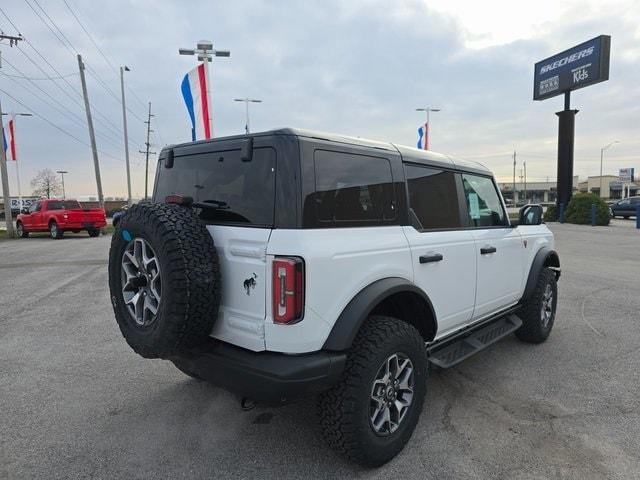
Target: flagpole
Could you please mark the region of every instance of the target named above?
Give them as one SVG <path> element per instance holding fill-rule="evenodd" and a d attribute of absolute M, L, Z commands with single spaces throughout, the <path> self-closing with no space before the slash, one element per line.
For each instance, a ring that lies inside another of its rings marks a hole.
<path fill-rule="evenodd" d="M 212 102 L 210 90 L 210 68 L 209 64 L 210 60 L 206 55 L 204 60 L 205 66 L 205 73 L 206 77 L 205 81 L 207 102 L 208 102 L 208 119 L 210 128 L 210 132 L 211 138 L 214 138 L 214 131 L 212 117 Z"/>

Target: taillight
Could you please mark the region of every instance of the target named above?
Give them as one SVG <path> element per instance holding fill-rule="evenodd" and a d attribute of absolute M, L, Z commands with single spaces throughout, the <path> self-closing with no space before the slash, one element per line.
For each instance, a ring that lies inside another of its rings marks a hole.
<path fill-rule="evenodd" d="M 292 324 L 302 319 L 304 311 L 304 263 L 302 259 L 294 257 L 276 257 L 272 264 L 273 318 L 276 323 L 285 324 Z"/>

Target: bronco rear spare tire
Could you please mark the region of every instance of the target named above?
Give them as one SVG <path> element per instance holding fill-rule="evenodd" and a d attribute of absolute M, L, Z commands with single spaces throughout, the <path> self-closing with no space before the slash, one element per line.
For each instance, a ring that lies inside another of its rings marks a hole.
<path fill-rule="evenodd" d="M 190 208 L 171 204 L 142 203 L 131 207 L 118 224 L 112 238 L 109 256 L 109 282 L 111 299 L 117 322 L 124 337 L 133 350 L 145 358 L 166 358 L 182 350 L 196 345 L 207 339 L 217 317 L 221 290 L 218 258 L 211 236 L 204 225 Z"/>

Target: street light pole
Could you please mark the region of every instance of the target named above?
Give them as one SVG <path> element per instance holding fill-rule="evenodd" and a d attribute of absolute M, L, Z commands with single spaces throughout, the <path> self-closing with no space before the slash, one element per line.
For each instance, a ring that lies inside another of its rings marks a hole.
<path fill-rule="evenodd" d="M 63 195 L 62 193 L 63 199 L 66 199 L 65 185 L 64 180 L 64 174 L 66 174 L 69 172 L 67 171 L 60 170 L 56 172 L 61 175 L 62 181 L 62 185 Z"/>
<path fill-rule="evenodd" d="M 262 103 L 262 100 L 256 99 L 252 99 L 248 97 L 244 97 L 246 98 L 237 98 L 233 100 L 236 102 L 243 102 L 245 103 L 246 111 L 246 119 L 245 130 L 248 135 L 250 132 L 250 126 L 249 107 L 249 103 Z"/>
<path fill-rule="evenodd" d="M 431 142 L 430 143 L 431 131 L 430 116 L 430 112 L 439 112 L 443 109 L 438 108 L 426 107 L 419 107 L 421 108 L 416 108 L 415 111 L 422 112 L 426 112 L 427 116 L 427 129 L 425 143 L 427 151 L 428 150 Z"/>
<path fill-rule="evenodd" d="M 603 159 L 604 151 L 611 147 L 612 145 L 616 143 L 621 143 L 617 140 L 612 142 L 601 148 L 600 170 L 600 198 L 603 198 Z M 609 198 L 608 195 L 607 198 Z"/>
<path fill-rule="evenodd" d="M 205 87 L 208 106 L 207 107 L 209 124 L 211 129 L 210 135 L 213 137 L 213 129 L 210 87 L 210 80 L 209 82 L 210 73 L 209 64 L 212 60 L 213 56 L 220 57 L 230 57 L 230 50 L 215 50 L 211 41 L 207 40 L 199 40 L 195 49 L 191 49 L 179 48 L 179 55 L 197 55 L 199 61 L 203 62 L 205 66 L 205 71 L 206 83 Z"/>
<path fill-rule="evenodd" d="M 131 181 L 130 172 L 129 150 L 128 141 L 127 121 L 126 112 L 125 92 L 124 83 L 124 71 L 130 71 L 129 67 L 125 66 L 120 67 L 121 92 L 124 138 L 127 185 L 127 202 L 130 207 L 132 203 Z"/>

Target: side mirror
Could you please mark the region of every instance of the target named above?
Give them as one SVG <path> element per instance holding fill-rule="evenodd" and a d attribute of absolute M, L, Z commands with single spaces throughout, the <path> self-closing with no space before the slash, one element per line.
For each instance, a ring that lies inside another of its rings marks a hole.
<path fill-rule="evenodd" d="M 518 225 L 541 225 L 543 218 L 543 209 L 541 205 L 535 204 L 529 204 L 522 207 L 519 211 L 519 216 Z"/>
<path fill-rule="evenodd" d="M 20 210 L 21 214 L 29 214 L 29 209 L 28 207 L 24 207 Z"/>

